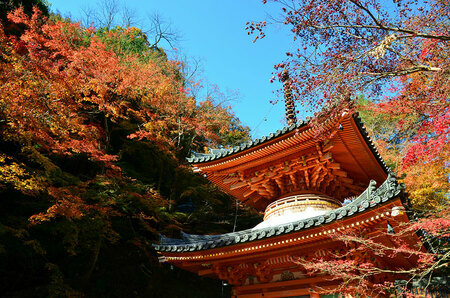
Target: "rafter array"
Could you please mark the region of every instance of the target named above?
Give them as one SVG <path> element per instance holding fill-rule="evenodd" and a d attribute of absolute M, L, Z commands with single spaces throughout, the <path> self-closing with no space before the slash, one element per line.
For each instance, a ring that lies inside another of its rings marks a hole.
<path fill-rule="evenodd" d="M 353 179 L 349 178 L 347 171 L 343 170 L 340 163 L 334 161 L 330 150 L 333 148 L 333 143 L 329 142 L 324 144 L 318 142 L 314 149 L 310 150 L 307 154 L 294 156 L 289 159 L 283 159 L 263 168 L 250 168 L 242 172 L 222 173 L 215 173 L 223 177 L 221 183 L 231 191 L 243 188 L 243 195 L 244 199 L 250 198 L 256 202 L 260 201 L 266 203 L 287 194 L 299 191 L 318 191 L 339 199 L 342 199 L 349 196 L 357 195 L 363 191 L 364 187 L 354 183 Z"/>

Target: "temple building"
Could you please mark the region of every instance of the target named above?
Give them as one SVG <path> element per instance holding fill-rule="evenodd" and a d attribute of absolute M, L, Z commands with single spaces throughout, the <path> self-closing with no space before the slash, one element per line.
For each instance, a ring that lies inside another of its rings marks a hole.
<path fill-rule="evenodd" d="M 338 118 L 330 119 L 318 125 L 313 126 L 303 122 L 297 124 L 292 108 L 289 88 L 285 88 L 288 126 L 270 135 L 230 149 L 214 149 L 205 154 L 196 153 L 188 160 L 195 171 L 204 175 L 223 190 L 242 202 L 264 213 L 264 220 L 252 229 L 219 235 L 193 235 L 182 233 L 182 239 L 161 238 L 160 243 L 153 246 L 161 255 L 161 260 L 197 274 L 226 281 L 233 286 L 232 297 L 316 297 L 339 288 L 343 281 L 323 274 L 310 275 L 300 264 L 299 260 L 311 260 L 318 257 L 329 258 L 346 251 L 345 243 L 334 236 L 350 229 L 358 229 L 387 246 L 394 246 L 388 233 L 380 233 L 381 229 L 394 231 L 408 219 L 403 207 L 405 196 L 400 186 L 383 161 L 357 115 L 343 114 Z M 368 258 L 384 269 L 412 268 L 416 260 L 400 254 L 393 259 L 373 255 L 369 251 L 351 257 L 362 262 Z M 394 280 L 401 277 L 393 275 L 379 274 L 373 278 L 380 280 Z M 412 243 L 421 243 L 415 233 L 406 240 Z M 290 78 L 283 77 L 285 83 Z"/>

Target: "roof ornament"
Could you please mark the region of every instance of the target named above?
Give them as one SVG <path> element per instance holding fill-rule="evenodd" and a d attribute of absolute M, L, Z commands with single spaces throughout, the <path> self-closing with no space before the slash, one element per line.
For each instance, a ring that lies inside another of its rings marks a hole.
<path fill-rule="evenodd" d="M 394 233 L 395 235 L 395 231 L 389 221 L 387 221 L 387 234 L 393 235 Z"/>
<path fill-rule="evenodd" d="M 239 243 L 244 243 L 267 238 L 278 235 L 286 234 L 318 226 L 342 219 L 364 211 L 369 208 L 374 207 L 396 197 L 400 191 L 396 192 L 392 192 L 388 191 L 390 182 L 388 177 L 379 187 L 374 189 L 375 183 L 371 182 L 366 190 L 350 203 L 337 209 L 332 209 L 321 215 L 305 218 L 297 219 L 289 223 L 281 222 L 277 225 L 269 226 L 256 229 L 251 229 L 219 235 L 194 235 L 182 233 L 182 239 L 174 239 L 165 237 L 160 234 L 160 244 L 151 244 L 157 251 L 164 252 L 186 252 L 206 250 L 218 247 L 228 246 Z M 386 222 L 387 234 L 395 234 L 394 227 L 388 222 Z M 383 212 L 380 217 L 384 217 Z"/>
<path fill-rule="evenodd" d="M 297 121 L 296 116 L 295 105 L 292 93 L 291 84 L 291 80 L 288 72 L 285 68 L 281 76 L 281 80 L 283 83 L 284 92 L 285 104 L 285 112 L 287 123 L 288 126 L 295 125 Z"/>

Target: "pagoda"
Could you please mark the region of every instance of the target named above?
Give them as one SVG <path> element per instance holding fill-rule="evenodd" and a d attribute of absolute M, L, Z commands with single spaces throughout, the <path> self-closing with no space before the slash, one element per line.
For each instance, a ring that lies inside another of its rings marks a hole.
<path fill-rule="evenodd" d="M 336 118 L 331 118 L 318 125 L 312 125 L 304 122 L 296 123 L 292 100 L 288 84 L 289 77 L 284 77 L 288 126 L 269 135 L 231 149 L 213 149 L 203 154 L 195 153 L 189 160 L 194 171 L 202 174 L 213 183 L 243 203 L 264 212 L 264 220 L 252 229 L 218 235 L 190 235 L 182 232 L 181 239 L 172 239 L 161 236 L 160 243 L 153 245 L 163 261 L 200 275 L 224 280 L 233 286 L 232 297 L 316 297 L 338 288 L 342 281 L 326 275 L 309 275 L 297 260 L 319 257 L 330 258 L 333 254 L 347 250 L 344 244 L 333 236 L 349 229 L 363 229 L 367 235 L 376 235 L 377 241 L 394 246 L 388 233 L 379 233 L 380 229 L 398 229 L 401 223 L 408 222 L 408 218 L 404 211 L 405 196 L 401 187 L 380 156 L 357 115 L 345 113 Z M 372 255 L 369 251 L 354 258 L 372 258 L 382 267 L 391 269 L 412 267 L 416 260 L 400 254 L 394 260 Z M 380 274 L 377 278 L 381 280 L 394 280 L 399 277 Z M 421 243 L 415 234 L 407 239 L 411 244 Z"/>

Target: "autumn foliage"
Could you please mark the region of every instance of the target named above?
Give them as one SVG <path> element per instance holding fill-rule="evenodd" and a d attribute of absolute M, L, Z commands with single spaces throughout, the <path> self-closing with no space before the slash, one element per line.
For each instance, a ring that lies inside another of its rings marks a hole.
<path fill-rule="evenodd" d="M 154 143 L 160 148 L 169 152 L 177 146 L 185 144 L 184 138 L 201 138 L 205 144 L 217 144 L 230 126 L 226 124 L 234 118 L 229 109 L 216 106 L 209 100 L 198 103 L 183 89 L 183 80 L 179 71 L 178 62 L 151 58 L 158 55 L 142 46 L 145 36 L 136 28 L 113 30 L 98 36 L 93 28 L 84 29 L 77 24 L 62 21 L 48 22 L 36 8 L 31 18 L 24 14 L 23 10 L 19 9 L 9 15 L 10 22 L 26 25 L 22 36 L 7 36 L 0 31 L 2 52 L 1 95 L 2 139 L 15 144 L 34 161 L 48 170 L 52 170 L 45 154 L 66 155 L 83 154 L 93 162 L 101 164 L 105 172 L 120 175 L 120 169 L 115 164 L 119 156 L 108 153 L 111 127 L 122 121 L 128 121 L 135 124 L 137 129 L 127 137 L 145 139 Z M 134 47 L 141 55 L 132 53 L 114 43 L 121 39 L 140 42 L 142 47 Z M 18 180 L 27 181 L 18 177 L 24 175 L 13 162 L 7 172 L 12 176 L 15 171 Z M 28 189 L 39 186 L 29 184 Z M 54 197 L 64 197 L 59 194 Z"/>
<path fill-rule="evenodd" d="M 390 235 L 391 245 L 379 240 L 386 233 L 380 229 L 369 233 L 363 230 L 354 229 L 335 235 L 334 239 L 339 239 L 343 245 L 334 250 L 328 251 L 325 257 L 316 257 L 298 258 L 295 262 L 311 275 L 318 274 L 326 274 L 330 280 L 341 280 L 339 287 L 327 292 L 332 293 L 346 293 L 367 296 L 398 297 L 401 292 L 408 297 L 419 297 L 411 291 L 412 277 L 417 281 L 422 281 L 422 288 L 429 292 L 434 288 L 430 284 L 429 276 L 440 271 L 447 272 L 449 251 L 437 249 L 438 245 L 435 240 L 448 238 L 449 220 L 436 217 L 418 221 L 413 224 L 403 224 L 398 226 L 395 234 Z M 382 259 L 400 259 L 405 257 L 415 262 L 415 266 L 409 268 L 398 262 L 393 263 L 393 268 L 387 268 Z M 423 231 L 421 239 L 424 243 L 435 246 L 428 246 L 428 250 L 420 249 L 417 243 L 411 243 L 411 233 L 418 230 Z M 397 283 L 404 279 L 405 283 Z M 433 238 L 434 243 L 429 242 Z"/>
<path fill-rule="evenodd" d="M 442 194 L 449 191 L 447 178 L 448 174 L 449 102 L 449 51 L 450 35 L 448 27 L 449 6 L 445 1 L 362 1 L 327 1 L 323 0 L 305 1 L 274 1 L 282 10 L 282 18 L 277 20 L 289 27 L 296 45 L 286 53 L 286 60 L 274 66 L 280 76 L 285 69 L 291 73 L 293 91 L 298 101 L 311 111 L 316 112 L 319 120 L 324 117 L 335 116 L 347 110 L 355 111 L 359 108 L 357 104 L 359 96 L 367 98 L 372 104 L 363 107 L 372 118 L 362 118 L 367 122 L 378 116 L 385 118 L 390 134 L 386 134 L 386 127 L 379 126 L 377 131 L 371 131 L 381 149 L 385 149 L 385 159 L 395 158 L 393 170 L 406 177 L 404 181 L 413 193 L 412 200 L 420 206 L 441 204 L 443 198 Z M 248 22 L 248 32 L 256 35 L 256 39 L 265 37 L 267 27 L 270 22 Z M 436 181 L 433 186 L 429 179 L 430 175 Z M 429 167 L 432 173 L 426 173 Z"/>
<path fill-rule="evenodd" d="M 164 270 L 160 269 L 160 277 L 147 276 L 157 262 L 150 245 L 160 232 L 175 233 L 185 224 L 187 230 L 202 218 L 206 222 L 213 219 L 201 204 L 214 200 L 223 206 L 216 209 L 217 215 L 233 209 L 227 197 L 215 190 L 209 190 L 208 197 L 193 194 L 192 190 L 207 188 L 203 179 L 194 175 L 186 168 L 184 159 L 191 149 L 199 150 L 206 146 L 232 145 L 248 138 L 248 128 L 242 126 L 229 107 L 222 105 L 212 96 L 205 99 L 194 97 L 186 88 L 186 82 L 181 71 L 181 62 L 168 60 L 163 50 L 150 46 L 144 33 L 137 28 L 86 28 L 57 16 L 45 17 L 36 7 L 29 16 L 20 8 L 8 14 L 7 28 L 16 28 L 13 34 L 0 25 L 0 188 L 1 204 L 0 239 L 1 275 L 9 271 L 8 278 L 0 283 L 0 291 L 19 295 L 81 295 L 85 293 L 108 293 L 109 289 L 98 289 L 93 276 L 101 274 L 108 284 L 112 280 L 102 273 L 125 250 L 129 250 L 129 267 L 113 278 L 130 278 L 130 284 L 116 289 L 126 296 L 133 284 L 140 283 L 142 293 L 150 293 L 148 287 L 164 276 Z M 183 200 L 190 200 L 195 212 L 189 216 L 176 210 Z M 32 264 L 22 263 L 28 256 L 37 260 Z M 28 272 L 18 279 L 16 272 Z M 29 289 L 17 294 L 17 289 Z M 153 291 L 155 295 L 165 287 Z"/>
<path fill-rule="evenodd" d="M 234 209 L 229 198 L 186 168 L 184 158 L 192 150 L 202 151 L 206 146 L 233 145 L 248 139 L 248 128 L 242 126 L 230 109 L 215 98 L 220 92 L 198 99 L 188 86 L 199 84 L 188 82 L 182 72 L 182 62 L 169 60 L 163 50 L 149 44 L 147 36 L 139 28 L 86 28 L 57 16 L 44 16 L 35 8 L 27 14 L 23 9 L 12 10 L 0 26 L 0 274 L 0 292 L 18 296 L 80 296 L 137 295 L 158 297 L 164 294 L 185 295 L 170 287 L 170 279 L 185 281 L 189 287 L 191 276 L 159 266 L 150 245 L 160 231 L 172 236 L 181 230 L 211 234 L 211 227 L 225 233 L 222 221 Z M 289 69 L 294 95 L 312 111 L 322 110 L 317 119 L 338 115 L 344 111 L 359 111 L 384 158 L 406 183 L 414 207 L 422 212 L 404 231 L 424 231 L 423 239 L 438 248 L 438 252 L 409 251 L 399 244 L 399 250 L 377 246 L 375 253 L 415 253 L 421 261 L 417 271 L 406 274 L 425 276 L 437 267 L 441 270 L 448 262 L 449 90 L 449 5 L 444 1 L 436 0 L 424 5 L 408 1 L 394 1 L 392 8 L 377 1 L 344 1 L 314 0 L 310 1 L 274 1 L 282 4 L 283 23 L 289 27 L 299 47 L 286 53 L 287 60 L 275 66 L 279 73 Z M 301 260 L 313 273 L 334 270 L 338 278 L 352 279 L 363 286 L 356 292 L 363 293 L 368 281 L 360 273 L 375 276 L 383 269 L 367 260 L 362 263 L 346 257 L 372 247 L 372 241 L 357 233 L 340 237 L 349 245 L 347 254 L 333 260 Z M 249 23 L 248 30 L 263 39 L 268 22 Z M 196 291 L 211 283 L 195 280 Z M 181 205 L 191 209 L 191 213 L 178 212 Z M 386 285 L 376 282 L 382 292 Z M 436 211 L 423 217 L 423 211 Z M 113 294 L 110 288 L 112 283 L 116 284 Z"/>
<path fill-rule="evenodd" d="M 297 0 L 262 1 L 268 5 L 278 5 L 282 16 L 271 21 L 251 22 L 247 23 L 247 32 L 255 36 L 254 42 L 268 34 L 267 27 L 278 21 L 290 30 L 295 47 L 286 51 L 286 59 L 275 66 L 275 73 L 280 79 L 283 71 L 289 71 L 292 82 L 291 87 L 297 100 L 306 110 L 316 114 L 311 124 L 316 124 L 329 117 L 338 116 L 344 112 L 358 112 L 376 143 L 378 149 L 391 168 L 405 183 L 414 212 L 410 218 L 425 216 L 421 228 L 413 224 L 415 232 L 425 228 L 427 236 L 431 236 L 433 227 L 440 231 L 434 223 L 439 222 L 448 230 L 448 220 L 450 216 L 448 200 L 449 186 L 449 153 L 450 113 L 449 96 L 450 92 L 449 69 L 450 32 L 448 28 L 450 11 L 447 1 L 408 1 L 399 0 L 391 1 L 355 0 L 342 1 L 316 0 L 309 1 Z M 438 244 L 441 254 L 422 263 L 418 270 L 431 275 L 434 262 L 439 259 L 441 269 L 448 264 L 448 238 L 440 234 Z M 344 274 L 354 272 L 355 267 L 338 258 L 335 264 L 329 260 L 315 260 L 309 264 L 312 270 L 324 271 L 336 269 Z M 380 289 L 390 285 L 375 283 Z M 367 271 L 378 268 L 369 264 Z M 367 240 L 360 245 L 370 245 Z M 364 274 L 360 270 L 359 281 Z"/>

